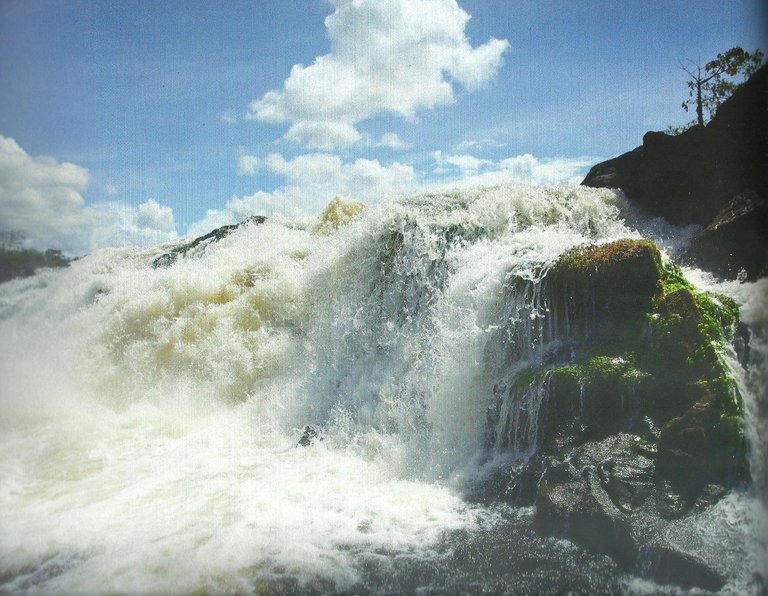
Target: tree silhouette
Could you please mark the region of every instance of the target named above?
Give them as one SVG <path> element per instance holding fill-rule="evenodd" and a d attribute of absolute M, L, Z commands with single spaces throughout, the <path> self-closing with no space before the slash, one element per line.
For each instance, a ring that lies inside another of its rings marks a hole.
<path fill-rule="evenodd" d="M 689 99 L 681 103 L 683 109 L 687 112 L 694 107 L 696 112 L 696 119 L 683 128 L 695 125 L 703 126 L 705 122 L 705 114 L 707 122 L 712 117 L 721 103 L 727 99 L 740 84 L 744 80 L 756 71 L 762 63 L 764 55 L 760 48 L 750 53 L 737 46 L 717 55 L 715 59 L 707 63 L 702 67 L 700 63 L 689 60 L 685 63 L 680 64 L 680 68 L 686 72 L 690 77 L 686 84 L 689 90 Z"/>

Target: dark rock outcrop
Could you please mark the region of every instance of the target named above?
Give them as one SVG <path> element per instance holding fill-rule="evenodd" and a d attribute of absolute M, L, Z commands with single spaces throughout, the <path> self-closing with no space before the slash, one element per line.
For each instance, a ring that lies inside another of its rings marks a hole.
<path fill-rule="evenodd" d="M 723 275 L 734 277 L 743 268 L 751 279 L 763 274 L 766 269 L 765 256 L 768 251 L 768 221 L 766 217 L 765 199 L 768 195 L 768 65 L 762 67 L 725 102 L 706 126 L 695 126 L 676 136 L 658 132 L 647 132 L 643 139 L 643 144 L 632 151 L 594 166 L 581 184 L 593 187 L 620 188 L 633 201 L 653 215 L 661 216 L 675 224 L 698 224 L 709 226 L 690 255 L 698 264 Z M 738 195 L 754 197 L 747 202 Z M 747 236 L 739 240 L 740 232 L 746 232 Z"/>
<path fill-rule="evenodd" d="M 323 440 L 318 430 L 315 426 L 311 425 L 306 425 L 304 428 L 303 433 L 297 444 L 297 447 L 308 447 L 317 441 L 322 441 Z"/>
<path fill-rule="evenodd" d="M 694 238 L 686 255 L 686 259 L 697 265 L 725 278 L 734 279 L 738 277 L 746 279 L 754 279 L 768 275 L 768 201 L 750 192 L 746 192 L 735 197 L 715 218 L 709 225 Z"/>
<path fill-rule="evenodd" d="M 541 531 L 561 534 L 592 549 L 609 554 L 620 564 L 643 575 L 681 585 L 717 589 L 728 575 L 713 555 L 704 553 L 673 531 L 671 522 L 699 514 L 714 494 L 720 496 L 748 479 L 741 398 L 721 354 L 736 326 L 738 309 L 732 301 L 697 291 L 674 265 L 663 263 L 656 245 L 646 240 L 622 240 L 602 245 L 579 247 L 565 253 L 544 275 L 538 290 L 526 289 L 524 281 L 510 282 L 510 293 L 532 296 L 532 305 L 518 310 L 504 333 L 510 347 L 509 362 L 527 361 L 532 364 L 496 386 L 497 403 L 489 412 L 489 449 L 526 451 L 534 453 L 523 466 L 518 462 L 508 469 L 508 495 L 518 503 L 535 501 L 537 525 Z M 542 314 L 541 325 L 532 327 L 529 311 Z M 538 353 L 525 352 L 532 343 L 543 347 Z M 491 480 L 499 488 L 499 477 Z"/>
<path fill-rule="evenodd" d="M 735 564 L 731 559 L 739 552 L 739 536 L 728 532 L 727 524 L 720 523 L 720 543 L 712 544 L 703 533 L 702 526 L 718 526 L 710 512 L 711 507 L 723 496 L 724 490 L 717 485 L 706 486 L 692 503 L 686 504 L 686 499 L 667 483 L 657 481 L 657 462 L 645 448 L 643 439 L 635 435 L 618 434 L 596 442 L 589 442 L 571 450 L 551 462 L 540 483 L 537 497 L 535 522 L 539 530 L 546 533 L 564 533 L 576 542 L 593 550 L 609 554 L 625 568 L 662 584 L 673 584 L 688 588 L 696 587 L 714 591 L 722 588 Z"/>
<path fill-rule="evenodd" d="M 197 249 L 202 249 L 212 243 L 218 241 L 227 236 L 235 230 L 244 225 L 253 223 L 257 225 L 262 224 L 267 220 L 265 216 L 254 215 L 247 218 L 240 223 L 222 226 L 213 230 L 212 231 L 189 242 L 184 243 L 177 246 L 170 251 L 160 255 L 153 260 L 152 265 L 154 269 L 169 267 L 174 264 L 179 257 L 184 257 L 188 253 Z"/>

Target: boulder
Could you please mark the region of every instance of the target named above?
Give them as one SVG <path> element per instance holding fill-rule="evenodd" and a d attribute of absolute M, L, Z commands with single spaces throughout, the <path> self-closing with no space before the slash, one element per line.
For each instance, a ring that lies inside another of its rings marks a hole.
<path fill-rule="evenodd" d="M 243 225 L 252 224 L 258 225 L 262 224 L 266 221 L 266 217 L 257 215 L 253 215 L 238 223 L 219 227 L 204 235 L 196 238 L 191 241 L 179 244 L 168 252 L 162 254 L 155 258 L 152 263 L 152 268 L 166 268 L 171 266 L 176 262 L 179 257 L 184 257 L 190 252 L 196 250 L 202 250 L 207 246 L 222 239 Z"/>
<path fill-rule="evenodd" d="M 323 440 L 318 430 L 315 426 L 311 425 L 306 425 L 304 428 L 303 433 L 297 444 L 297 447 L 308 447 L 312 445 L 315 441 L 321 441 Z"/>
<path fill-rule="evenodd" d="M 534 502 L 536 527 L 543 532 L 563 535 L 586 547 L 607 554 L 628 569 L 660 581 L 715 590 L 724 583 L 727 573 L 691 539 L 680 540 L 670 521 L 697 515 L 719 497 L 748 480 L 741 397 L 721 354 L 738 324 L 738 307 L 729 299 L 697 291 L 674 264 L 663 263 L 657 247 L 649 241 L 627 239 L 596 246 L 581 246 L 566 252 L 544 275 L 538 293 L 528 280 L 509 280 L 510 300 L 519 305 L 519 296 L 540 296 L 536 311 L 542 320 L 532 327 L 531 309 L 515 310 L 502 330 L 515 371 L 493 388 L 496 399 L 488 414 L 488 448 L 518 454 L 507 470 L 506 486 L 496 473 L 492 486 L 519 504 Z M 520 453 L 531 453 L 527 462 L 520 462 Z M 520 359 L 526 359 L 530 366 L 520 369 Z M 525 346 L 540 345 L 538 353 Z"/>
<path fill-rule="evenodd" d="M 741 550 L 738 536 L 723 518 L 711 514 L 712 506 L 726 493 L 717 487 L 711 487 L 695 501 L 689 501 L 656 479 L 656 463 L 643 448 L 643 438 L 627 434 L 618 434 L 601 441 L 586 443 L 565 453 L 562 459 L 552 459 L 541 480 L 536 501 L 535 526 L 543 533 L 564 535 L 575 542 L 592 550 L 608 554 L 627 570 L 660 583 L 716 591 L 724 585 L 729 573 L 738 564 L 732 560 Z M 708 539 L 708 532 L 717 532 L 718 542 Z M 667 506 L 671 499 L 677 507 Z"/>
<path fill-rule="evenodd" d="M 760 277 L 768 275 L 768 200 L 746 190 L 732 199 L 707 227 L 693 238 L 691 245 L 685 256 L 687 261 L 727 279 L 739 279 L 752 281 Z"/>

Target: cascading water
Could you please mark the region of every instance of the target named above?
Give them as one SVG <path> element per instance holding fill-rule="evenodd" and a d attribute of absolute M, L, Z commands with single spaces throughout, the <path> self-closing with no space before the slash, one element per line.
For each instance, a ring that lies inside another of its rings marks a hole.
<path fill-rule="evenodd" d="M 151 267 L 159 251 L 128 249 L 101 251 L 73 263 L 70 268 L 0 285 L 0 592 L 293 591 L 365 591 L 559 589 L 619 590 L 629 578 L 606 558 L 530 532 L 529 508 L 480 504 L 461 498 L 493 470 L 523 459 L 537 447 L 538 412 L 547 384 L 530 382 L 523 373 L 534 362 L 568 358 L 568 316 L 548 316 L 541 280 L 558 257 L 573 246 L 641 235 L 621 215 L 628 210 L 623 197 L 605 190 L 505 186 L 381 202 L 340 227 L 277 218 L 251 223 L 164 266 Z M 757 398 L 765 391 L 765 321 L 760 282 L 719 288 L 741 300 L 754 336 L 746 381 L 756 484 L 764 493 L 765 407 Z M 296 448 L 304 426 L 313 424 L 319 435 L 309 448 Z"/>

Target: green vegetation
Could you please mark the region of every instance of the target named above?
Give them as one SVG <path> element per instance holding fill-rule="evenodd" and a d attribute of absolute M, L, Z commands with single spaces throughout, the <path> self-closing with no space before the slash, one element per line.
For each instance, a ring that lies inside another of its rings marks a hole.
<path fill-rule="evenodd" d="M 763 62 L 764 55 L 760 48 L 750 53 L 737 46 L 717 55 L 715 59 L 708 62 L 702 67 L 700 63 L 689 60 L 680 66 L 688 75 L 687 85 L 689 92 L 689 98 L 680 104 L 685 111 L 695 110 L 696 119 L 681 127 L 669 127 L 668 132 L 678 134 L 695 125 L 702 126 L 711 119 L 720 105 L 740 86 L 741 82 L 756 72 Z"/>
<path fill-rule="evenodd" d="M 548 382 L 548 401 L 545 407 L 543 441 L 545 447 L 600 438 L 621 431 L 634 432 L 659 442 L 659 473 L 673 479 L 679 475 L 693 487 L 700 480 L 727 483 L 739 480 L 746 472 L 742 400 L 723 355 L 738 319 L 738 306 L 729 298 L 697 291 L 674 264 L 664 264 L 654 243 L 643 240 L 622 240 L 608 244 L 575 248 L 564 255 L 548 273 L 546 290 L 559 338 L 574 345 L 572 362 L 564 366 L 524 370 L 519 383 Z M 649 435 L 648 428 L 658 429 Z"/>
<path fill-rule="evenodd" d="M 55 267 L 67 267 L 70 261 L 62 255 L 61 251 L 49 250 L 43 252 L 31 249 L 10 249 L 4 246 L 0 246 L 0 283 L 19 277 L 33 276 L 40 268 Z"/>

